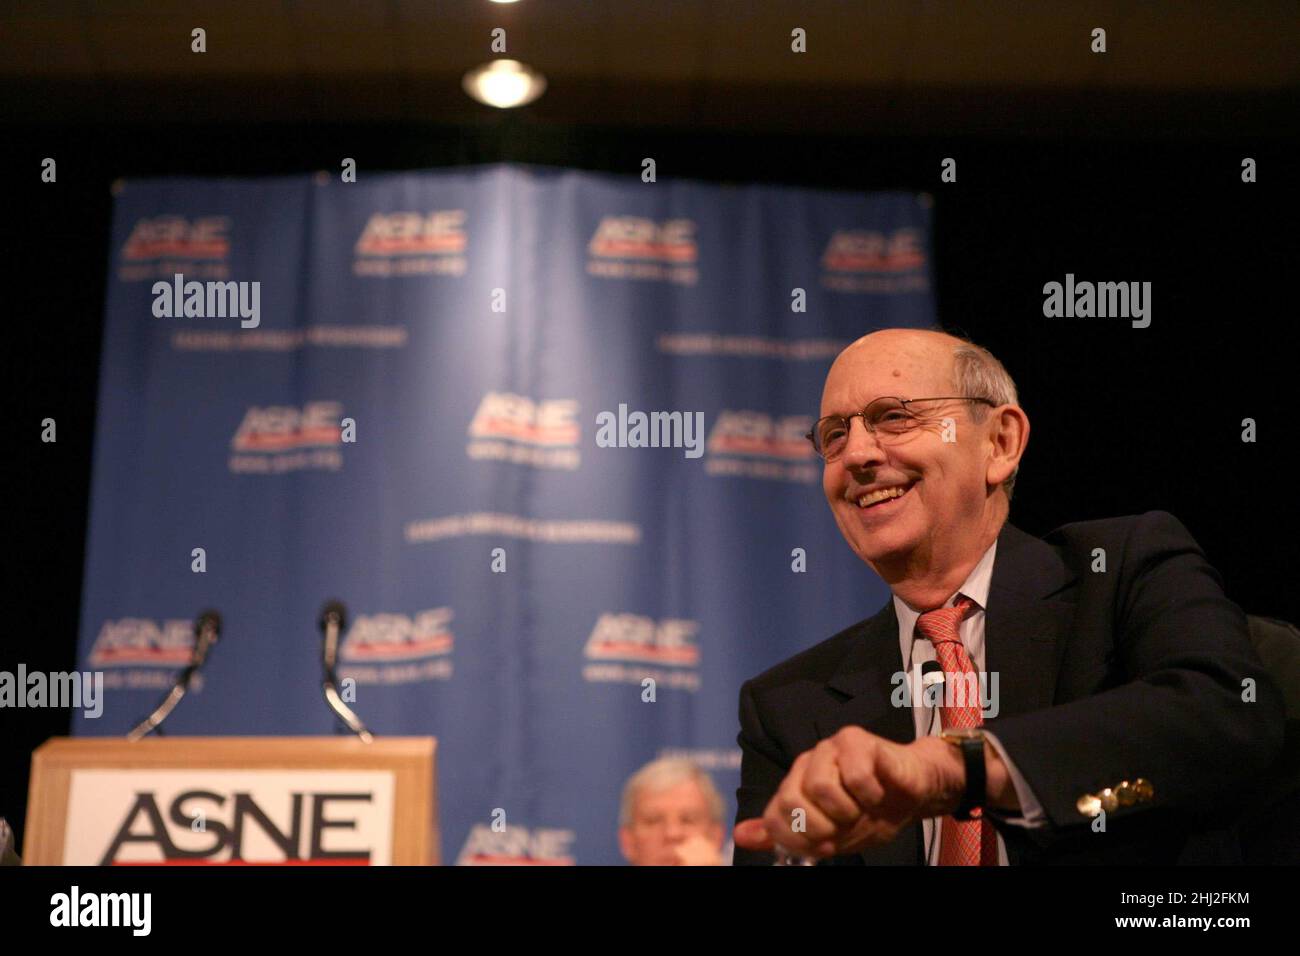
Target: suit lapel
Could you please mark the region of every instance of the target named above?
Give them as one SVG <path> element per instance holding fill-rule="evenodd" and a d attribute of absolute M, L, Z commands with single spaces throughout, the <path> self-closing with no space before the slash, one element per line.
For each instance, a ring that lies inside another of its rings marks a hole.
<path fill-rule="evenodd" d="M 1064 636 L 1070 625 L 1074 604 L 1066 599 L 1073 577 L 1052 546 L 1006 523 L 1000 534 L 985 616 L 985 668 L 989 675 L 991 693 L 996 675 L 998 713 L 986 723 L 996 733 L 996 719 L 1034 711 L 1052 706 Z"/>
<path fill-rule="evenodd" d="M 910 712 L 890 705 L 890 695 L 894 686 L 892 678 L 902 670 L 898 639 L 898 624 L 892 600 L 882 610 L 863 624 L 848 653 L 826 685 L 836 703 L 814 718 L 819 740 L 829 736 L 845 726 L 856 725 L 889 739 L 906 742 L 915 737 Z"/>
<path fill-rule="evenodd" d="M 990 675 L 996 672 L 999 718 L 1051 706 L 1059 662 L 1060 638 L 1069 625 L 1073 604 L 1058 595 L 1073 579 L 1053 547 L 1007 523 L 1000 532 L 985 617 L 985 666 Z M 860 726 L 875 735 L 904 744 L 916 739 L 912 709 L 892 706 L 890 698 L 895 686 L 894 676 L 902 671 L 897 620 L 892 599 L 877 614 L 863 623 L 852 647 L 826 685 L 830 702 L 814 719 L 817 740 L 829 737 L 845 726 Z M 923 865 L 923 830 L 919 824 L 909 828 L 890 844 L 862 851 L 853 861 L 874 865 Z M 996 717 L 989 720 L 990 730 L 996 730 Z"/>
<path fill-rule="evenodd" d="M 878 736 L 901 743 L 908 743 L 916 738 L 911 708 L 891 706 L 890 696 L 895 686 L 893 677 L 902 671 L 896 614 L 891 599 L 877 615 L 865 622 L 849 653 L 826 686 L 833 701 L 815 720 L 817 739 L 829 737 L 845 726 L 859 726 Z M 923 833 L 920 824 L 908 828 L 889 844 L 868 849 L 858 853 L 853 861 L 873 865 L 920 865 L 923 861 Z"/>

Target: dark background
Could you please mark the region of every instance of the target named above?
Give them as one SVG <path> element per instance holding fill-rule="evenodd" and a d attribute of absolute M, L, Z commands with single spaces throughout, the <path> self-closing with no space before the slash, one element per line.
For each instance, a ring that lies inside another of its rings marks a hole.
<path fill-rule="evenodd" d="M 575 82 L 581 96 L 565 99 L 553 78 L 551 115 L 539 105 L 511 114 L 458 105 L 437 123 L 357 121 L 385 87 L 362 87 L 333 122 L 327 94 L 277 104 L 271 88 L 213 77 L 189 81 L 195 108 L 189 118 L 175 83 L 105 76 L 0 75 L 4 236 L 4 418 L 11 435 L 3 450 L 4 619 L 0 623 L 0 670 L 72 671 L 79 616 L 113 182 L 120 177 L 337 172 L 342 156 L 356 157 L 360 172 L 508 161 L 638 174 L 642 157 L 655 157 L 659 176 L 865 190 L 904 188 L 934 195 L 934 262 L 940 320 L 995 352 L 1016 380 L 1033 429 L 1010 520 L 1039 535 L 1064 522 L 1162 508 L 1186 523 L 1223 576 L 1228 595 L 1249 612 L 1300 622 L 1293 470 L 1297 449 L 1296 302 L 1297 82 L 1219 89 L 1192 82 L 1152 89 L 1036 87 L 1030 64 L 1023 83 L 996 89 L 974 86 L 951 94 L 864 86 L 845 98 L 832 90 L 752 86 L 711 113 L 695 85 L 610 80 L 618 108 Z M 1091 281 L 1151 281 L 1152 326 L 1134 330 L 1127 320 L 1048 319 L 1042 315 L 1043 285 L 1071 273 Z M 0 813 L 21 833 L 31 751 L 48 737 L 69 732 L 66 711 L 0 710 Z M 651 101 L 684 96 L 696 106 L 669 126 L 637 121 L 637 90 Z M 40 183 L 40 162 L 46 155 L 58 160 L 58 183 Z M 941 158 L 957 158 L 958 183 L 939 182 Z M 1241 183 L 1241 159 L 1256 158 L 1259 182 Z M 56 419 L 58 443 L 40 442 L 41 421 Z M 272 99 L 249 111 L 235 108 L 253 90 Z M 1258 442 L 1241 442 L 1241 420 L 1256 419 Z M 1261 44 L 1276 46 L 1275 24 L 1257 24 Z M 1248 59 L 1250 32 L 1233 41 Z"/>

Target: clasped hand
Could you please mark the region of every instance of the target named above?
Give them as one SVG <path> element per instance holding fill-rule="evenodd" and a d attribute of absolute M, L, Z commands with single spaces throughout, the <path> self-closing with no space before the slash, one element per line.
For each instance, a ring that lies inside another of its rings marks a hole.
<path fill-rule="evenodd" d="M 898 744 L 851 725 L 798 756 L 761 817 L 739 822 L 734 830 L 735 845 L 750 850 L 771 850 L 777 845 L 793 855 L 818 858 L 851 853 L 892 841 L 904 828 L 924 818 L 949 814 L 957 808 L 964 787 L 965 769 L 955 747 L 931 736 L 906 744 Z"/>

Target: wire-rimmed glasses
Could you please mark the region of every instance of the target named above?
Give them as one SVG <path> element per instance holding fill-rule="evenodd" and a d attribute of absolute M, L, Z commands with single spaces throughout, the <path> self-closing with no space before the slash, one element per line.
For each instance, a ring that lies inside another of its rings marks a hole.
<path fill-rule="evenodd" d="M 819 456 L 828 462 L 836 460 L 843 451 L 847 443 L 852 418 L 861 417 L 866 428 L 881 441 L 902 437 L 920 427 L 938 420 L 933 413 L 935 409 L 930 403 L 957 401 L 973 401 L 996 407 L 997 403 L 988 398 L 969 396 L 958 396 L 906 399 L 890 396 L 876 398 L 861 411 L 849 416 L 832 415 L 820 418 L 806 436 Z"/>

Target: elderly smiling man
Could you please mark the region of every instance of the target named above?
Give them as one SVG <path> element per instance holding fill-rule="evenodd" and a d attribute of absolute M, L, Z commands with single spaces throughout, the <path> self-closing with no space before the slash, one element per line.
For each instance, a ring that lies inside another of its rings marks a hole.
<path fill-rule="evenodd" d="M 893 598 L 880 612 L 745 683 L 740 695 L 742 773 L 735 838 L 737 864 L 770 863 L 779 858 L 842 864 L 952 865 L 1235 862 L 1240 858 L 1231 826 L 1234 808 L 1282 746 L 1283 703 L 1251 648 L 1244 613 L 1224 595 L 1218 575 L 1179 520 L 1164 512 L 1070 524 L 1039 540 L 1007 523 L 1012 489 L 1031 428 L 1009 375 L 988 351 L 938 331 L 888 329 L 865 336 L 840 353 L 828 375 L 812 440 L 825 461 L 823 487 L 837 524 L 852 550 L 888 584 Z M 942 674 L 949 690 L 982 673 L 997 702 L 952 693 L 899 697 L 922 674 Z M 1098 476 L 1115 471 L 1098 448 Z"/>

